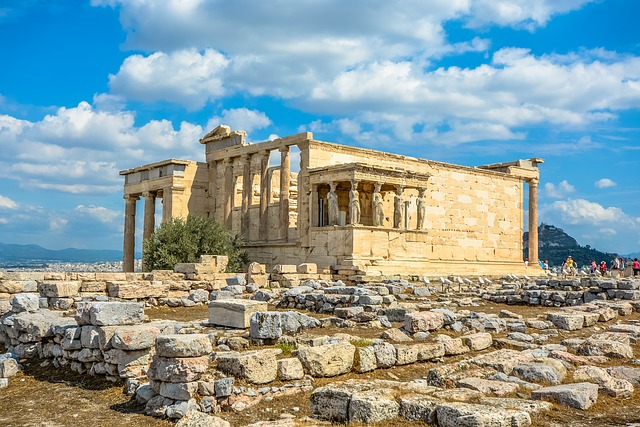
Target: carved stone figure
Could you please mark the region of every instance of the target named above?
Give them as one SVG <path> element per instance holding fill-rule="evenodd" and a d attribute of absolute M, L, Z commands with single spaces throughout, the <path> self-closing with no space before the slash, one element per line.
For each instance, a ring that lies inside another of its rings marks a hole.
<path fill-rule="evenodd" d="M 398 185 L 397 189 L 396 194 L 394 198 L 394 228 L 404 228 L 404 222 L 403 224 L 404 216 L 404 210 L 405 208 L 403 200 L 402 195 L 404 188 Z"/>
<path fill-rule="evenodd" d="M 357 186 L 357 182 L 353 181 L 351 187 L 349 195 L 350 199 L 350 223 L 353 225 L 360 223 L 361 211 L 358 191 L 356 190 Z"/>
<path fill-rule="evenodd" d="M 416 201 L 417 209 L 417 229 L 420 230 L 424 229 L 424 224 L 426 216 L 426 200 L 424 196 L 425 192 L 425 189 L 419 189 L 419 193 L 418 197 Z"/>
<path fill-rule="evenodd" d="M 383 199 L 381 193 L 380 194 L 381 184 L 376 182 L 374 185 L 374 191 L 372 199 L 373 223 L 374 226 L 384 226 L 384 218 Z"/>
<path fill-rule="evenodd" d="M 336 182 L 332 182 L 330 185 L 330 190 L 327 196 L 328 208 L 328 222 L 330 226 L 338 225 L 339 221 L 339 213 L 338 198 L 336 192 Z"/>

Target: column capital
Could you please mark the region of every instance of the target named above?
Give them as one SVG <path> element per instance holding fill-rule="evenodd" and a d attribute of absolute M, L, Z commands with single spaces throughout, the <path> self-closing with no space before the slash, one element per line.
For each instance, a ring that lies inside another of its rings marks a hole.
<path fill-rule="evenodd" d="M 146 198 L 151 197 L 156 197 L 157 193 L 156 191 L 145 191 L 142 193 L 142 197 Z"/>
<path fill-rule="evenodd" d="M 290 151 L 290 147 L 287 145 L 283 145 L 278 148 L 278 150 L 282 153 L 289 153 Z"/>
<path fill-rule="evenodd" d="M 532 178 L 528 180 L 528 184 L 532 186 L 538 186 L 540 181 L 538 178 Z"/>
<path fill-rule="evenodd" d="M 138 195 L 128 194 L 124 194 L 123 197 L 126 201 L 136 201 L 140 199 L 140 196 Z"/>

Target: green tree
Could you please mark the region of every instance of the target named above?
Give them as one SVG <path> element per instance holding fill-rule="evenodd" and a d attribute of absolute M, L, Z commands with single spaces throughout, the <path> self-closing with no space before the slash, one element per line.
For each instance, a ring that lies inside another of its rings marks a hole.
<path fill-rule="evenodd" d="M 227 229 L 212 218 L 205 218 L 200 216 L 190 215 L 186 218 L 173 218 L 163 223 L 155 232 L 153 237 L 143 241 L 143 254 L 145 270 L 150 271 L 156 269 L 173 269 L 176 263 L 193 262 L 199 262 L 201 255 L 225 255 L 229 257 L 229 263 L 227 268 L 229 272 L 240 271 L 243 264 L 247 262 L 247 255 L 245 250 L 241 248 L 243 242 L 238 235 L 234 235 Z"/>

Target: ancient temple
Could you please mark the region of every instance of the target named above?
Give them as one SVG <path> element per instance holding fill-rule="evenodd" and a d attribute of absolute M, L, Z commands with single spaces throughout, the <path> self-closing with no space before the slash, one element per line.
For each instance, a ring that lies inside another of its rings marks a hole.
<path fill-rule="evenodd" d="M 136 202 L 144 198 L 144 239 L 153 235 L 155 223 L 156 200 L 162 199 L 162 219 L 191 214 L 212 216 L 244 238 L 250 259 L 267 265 L 315 263 L 322 269 L 355 269 L 372 274 L 470 274 L 489 275 L 523 271 L 524 183 L 528 184 L 528 208 L 529 226 L 529 263 L 537 264 L 537 192 L 539 179 L 538 158 L 473 167 L 456 165 L 314 140 L 309 132 L 253 144 L 247 143 L 245 133 L 220 125 L 200 140 L 205 147 L 206 163 L 172 159 L 121 171 L 125 179 L 124 270 L 132 272 L 134 259 Z M 292 158 L 299 158 L 299 167 L 292 168 Z"/>

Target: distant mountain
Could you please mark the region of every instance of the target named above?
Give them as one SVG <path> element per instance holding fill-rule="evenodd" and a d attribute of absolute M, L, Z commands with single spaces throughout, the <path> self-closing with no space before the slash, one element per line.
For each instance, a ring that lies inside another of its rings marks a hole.
<path fill-rule="evenodd" d="M 70 248 L 59 250 L 50 250 L 34 244 L 26 245 L 0 243 L 0 263 L 4 264 L 9 263 L 32 262 L 36 261 L 45 262 L 84 262 L 88 263 L 121 261 L 123 256 L 122 251 L 114 250 L 95 250 Z"/>
<path fill-rule="evenodd" d="M 539 260 L 548 260 L 551 266 L 559 266 L 570 255 L 581 266 L 588 264 L 595 259 L 598 263 L 605 260 L 609 266 L 616 254 L 602 252 L 588 246 L 580 246 L 576 240 L 564 232 L 563 230 L 552 225 L 541 223 L 538 228 L 539 250 Z M 529 232 L 524 232 L 524 258 L 528 257 L 528 248 Z"/>

